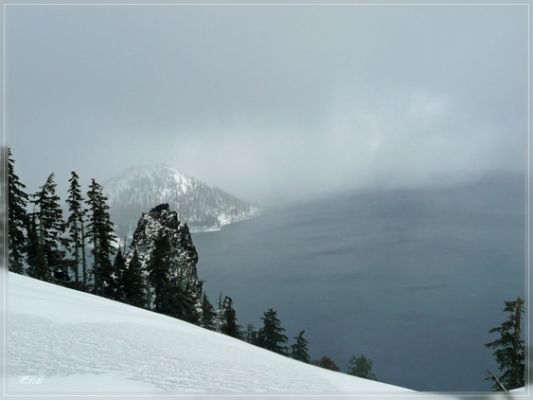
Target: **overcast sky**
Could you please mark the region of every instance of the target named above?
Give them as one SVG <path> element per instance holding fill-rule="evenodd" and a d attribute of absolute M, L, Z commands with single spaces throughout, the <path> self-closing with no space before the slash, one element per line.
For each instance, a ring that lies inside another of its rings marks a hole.
<path fill-rule="evenodd" d="M 7 141 L 13 148 L 18 173 L 33 191 L 53 170 L 62 181 L 73 168 L 86 180 L 93 176 L 103 181 L 130 165 L 164 163 L 241 196 L 261 203 L 356 187 L 409 187 L 466 181 L 497 170 L 524 170 L 527 126 L 527 8 L 523 6 L 376 7 L 358 6 L 218 6 L 124 7 L 8 6 L 6 17 L 6 71 Z"/>

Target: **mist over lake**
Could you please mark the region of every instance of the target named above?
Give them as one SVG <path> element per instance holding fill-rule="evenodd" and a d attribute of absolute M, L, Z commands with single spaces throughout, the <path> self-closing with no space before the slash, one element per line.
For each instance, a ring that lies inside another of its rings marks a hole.
<path fill-rule="evenodd" d="M 6 265 L 13 282 L 9 295 L 19 299 L 19 324 L 4 324 L 12 337 L 11 369 L 5 374 L 28 390 L 27 378 L 44 376 L 54 389 L 89 395 L 106 383 L 114 391 L 141 392 L 140 381 L 165 392 L 264 394 L 356 393 L 406 388 L 422 391 L 481 391 L 524 387 L 524 350 L 529 335 L 522 314 L 526 283 L 525 173 L 529 174 L 530 4 L 390 4 L 357 2 L 322 4 L 299 2 L 254 4 L 217 1 L 213 4 L 112 4 L 105 1 L 92 4 L 11 4 L 4 8 L 4 109 Z M 132 328 L 116 306 L 120 302 L 145 309 L 142 329 Z M 300 363 L 329 357 L 347 376 Z M 143 329 L 165 315 L 177 331 Z M 104 325 L 94 332 L 79 318 L 92 316 Z M 57 329 L 27 319 L 28 314 L 52 320 Z M 278 334 L 278 317 L 290 341 Z M 507 356 L 496 358 L 491 351 L 504 348 Z M 75 302 L 76 294 L 89 294 L 86 302 Z M 65 326 L 62 317 L 85 324 Z M 299 348 L 285 351 L 299 335 Z M 251 323 L 255 333 L 241 337 Z M 488 333 L 503 324 L 501 335 Z M 107 298 L 114 306 L 97 306 Z M 495 382 L 485 381 L 489 369 Z M 127 380 L 115 380 L 119 370 Z"/>
<path fill-rule="evenodd" d="M 524 270 L 525 258 L 524 181 L 522 175 L 496 174 L 473 183 L 449 188 L 346 193 L 284 207 L 266 209 L 261 217 L 224 227 L 220 232 L 194 233 L 193 239 L 199 254 L 198 270 L 213 303 L 217 303 L 220 290 L 233 299 L 239 322 L 245 329 L 249 322 L 259 328 L 263 311 L 271 307 L 276 309 L 290 340 L 305 328 L 313 360 L 328 355 L 344 371 L 351 355 L 363 353 L 373 361 L 373 370 L 380 381 L 420 390 L 468 391 L 489 389 L 489 382 L 483 381 L 487 369 L 496 370 L 491 352 L 483 345 L 495 337 L 487 332 L 504 320 L 503 302 L 524 295 Z"/>

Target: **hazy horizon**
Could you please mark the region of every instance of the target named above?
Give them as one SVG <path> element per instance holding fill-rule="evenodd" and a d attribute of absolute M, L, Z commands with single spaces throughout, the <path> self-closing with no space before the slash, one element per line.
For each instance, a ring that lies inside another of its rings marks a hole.
<path fill-rule="evenodd" d="M 260 329 L 264 310 L 275 309 L 289 340 L 270 339 L 266 328 L 251 342 L 272 349 L 294 343 L 294 335 L 305 330 L 311 361 L 327 355 L 344 371 L 352 355 L 364 354 L 372 363 L 377 380 L 422 391 L 488 391 L 487 371 L 502 369 L 486 344 L 497 338 L 491 330 L 505 318 L 505 302 L 524 295 L 524 273 L 529 264 L 528 188 L 529 68 L 529 5 L 403 6 L 169 6 L 7 6 L 5 10 L 6 138 L 13 151 L 16 172 L 31 194 L 54 172 L 63 204 L 70 171 L 78 171 L 84 191 L 93 176 L 102 184 L 131 166 L 163 164 L 261 206 L 261 213 L 252 205 L 159 169 L 117 179 L 107 186 L 109 210 L 94 204 L 79 237 L 77 218 L 66 236 L 51 219 L 54 209 L 43 203 L 32 225 L 15 206 L 10 214 L 10 270 L 187 320 L 238 337 L 250 323 Z M 163 391 L 204 389 L 245 390 L 233 371 L 249 371 L 232 362 L 233 349 L 198 360 L 189 344 L 173 354 L 144 358 L 154 334 L 123 338 L 115 325 L 123 323 L 103 308 L 96 313 L 105 326 L 87 344 L 78 338 L 91 326 L 57 323 L 69 316 L 39 324 L 15 326 L 11 379 L 34 371 L 37 364 L 68 392 L 82 376 L 90 389 L 92 372 L 99 372 L 116 389 L 115 372 Z M 254 381 L 268 392 L 271 366 L 255 362 Z M 178 372 L 159 374 L 166 364 L 152 364 L 159 357 Z M 204 300 L 206 292 L 217 311 L 213 318 Z M 274 387 L 278 394 L 292 389 L 288 382 Z M 125 256 L 114 256 L 113 235 Z M 303 375 L 296 380 L 307 391 L 310 381 Z M 176 213 L 162 207 L 146 212 L 165 201 Z M 138 360 L 133 376 L 128 362 Z M 203 373 L 194 377 L 188 363 Z M 108 340 L 109 331 L 120 347 Z M 47 363 L 57 353 L 59 362 Z M 96 348 L 99 358 L 88 357 Z M 519 363 L 519 350 L 511 362 Z"/>
<path fill-rule="evenodd" d="M 527 125 L 527 8 L 518 6 L 412 7 L 283 7 L 210 6 L 124 7 L 12 6 L 6 7 L 6 140 L 13 149 L 18 173 L 31 190 L 42 184 L 49 173 L 55 171 L 59 185 L 75 169 L 85 182 L 94 176 L 102 182 L 129 166 L 147 164 L 165 164 L 243 198 L 262 203 L 274 203 L 349 189 L 412 188 L 466 182 L 497 171 L 525 172 Z"/>

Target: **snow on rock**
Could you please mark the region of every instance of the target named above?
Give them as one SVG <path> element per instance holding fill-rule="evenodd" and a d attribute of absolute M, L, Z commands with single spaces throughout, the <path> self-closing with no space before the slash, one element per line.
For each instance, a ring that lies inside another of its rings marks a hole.
<path fill-rule="evenodd" d="M 148 280 L 148 270 L 154 247 L 155 242 L 158 237 L 166 237 L 170 245 L 170 266 L 169 277 L 173 280 L 178 281 L 183 289 L 188 288 L 193 294 L 193 298 L 200 301 L 202 286 L 198 278 L 196 265 L 198 261 L 198 256 L 187 224 L 182 224 L 178 219 L 177 212 L 170 209 L 167 203 L 158 205 L 142 215 L 134 232 L 132 241 L 125 257 L 128 266 L 136 249 L 145 280 L 145 287 L 152 288 Z M 153 300 L 153 291 L 149 288 L 147 295 L 149 299 Z"/>
<path fill-rule="evenodd" d="M 179 220 L 185 222 L 193 232 L 218 230 L 224 225 L 250 218 L 259 214 L 259 208 L 250 203 L 235 197 L 215 187 L 210 186 L 196 179 L 187 176 L 164 165 L 134 167 L 127 169 L 104 183 L 104 190 L 109 200 L 112 219 L 116 226 L 118 236 L 131 235 L 142 212 L 162 203 L 168 203 L 172 209 L 177 210 Z"/>
<path fill-rule="evenodd" d="M 8 276 L 7 387 L 7 394 L 71 394 L 75 393 L 98 394 L 193 394 L 197 393 L 218 394 L 357 394 L 365 393 L 410 394 L 406 389 L 334 372 L 296 361 L 215 332 L 209 331 L 191 324 L 156 313 L 15 274 L 10 272 Z"/>

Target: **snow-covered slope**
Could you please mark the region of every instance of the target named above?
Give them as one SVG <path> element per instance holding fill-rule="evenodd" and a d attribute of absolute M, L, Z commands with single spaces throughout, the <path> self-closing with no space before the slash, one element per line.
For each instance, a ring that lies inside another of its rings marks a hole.
<path fill-rule="evenodd" d="M 27 393 L 60 394 L 85 393 L 147 394 L 156 393 L 208 393 L 212 394 L 235 393 L 319 394 L 378 393 L 409 393 L 406 389 L 358 378 L 308 365 L 259 348 L 238 340 L 165 316 L 123 304 L 15 274 L 8 273 L 7 379 L 7 394 Z"/>
<path fill-rule="evenodd" d="M 168 203 L 171 208 L 178 211 L 178 218 L 189 225 L 192 231 L 203 231 L 220 229 L 224 225 L 246 219 L 258 214 L 259 209 L 250 203 L 235 197 L 215 187 L 210 186 L 194 178 L 186 176 L 167 166 L 159 165 L 131 167 L 104 183 L 104 190 L 109 200 L 112 217 L 120 237 L 125 234 L 131 234 L 142 213 L 161 203 Z"/>

